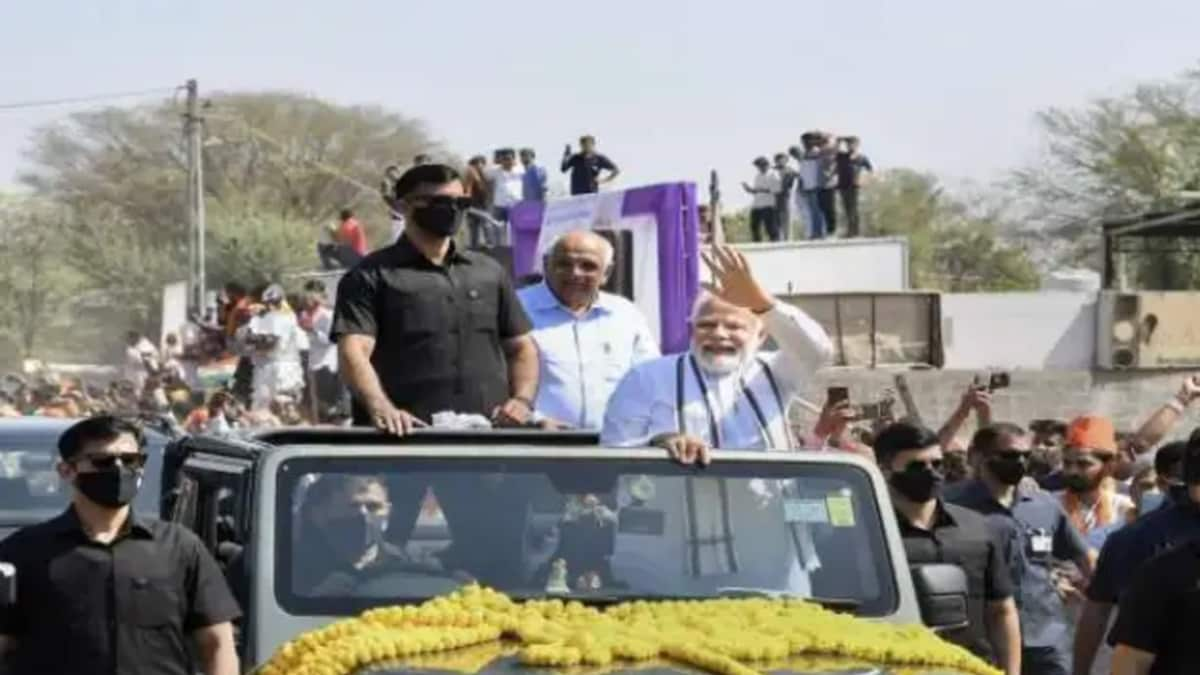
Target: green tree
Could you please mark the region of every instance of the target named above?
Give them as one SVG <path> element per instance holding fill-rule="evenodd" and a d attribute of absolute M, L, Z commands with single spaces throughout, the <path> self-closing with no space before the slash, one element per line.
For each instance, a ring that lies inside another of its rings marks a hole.
<path fill-rule="evenodd" d="M 62 243 L 57 234 L 56 219 L 60 214 L 54 209 L 28 199 L 12 198 L 0 202 L 0 340 L 11 346 L 3 351 L 15 357 L 28 357 L 42 356 L 43 337 L 66 324 L 68 305 L 78 284 L 78 276 L 61 264 Z M 16 358 L 9 358 L 7 366 L 15 365 Z"/>
<path fill-rule="evenodd" d="M 1142 84 L 1121 96 L 1097 99 L 1075 109 L 1051 108 L 1038 113 L 1037 120 L 1043 141 L 1043 151 L 1035 162 L 1014 172 L 1012 180 L 1014 203 L 1021 207 L 1021 219 L 1030 225 L 1025 235 L 1037 248 L 1048 252 L 1048 262 L 1098 267 L 1102 264 L 1099 219 L 1178 207 L 1187 200 L 1182 193 L 1200 188 L 1200 73 L 1193 71 L 1166 82 Z M 1162 267 L 1178 268 L 1171 279 L 1196 276 L 1184 268 L 1192 266 L 1186 256 L 1160 252 L 1143 257 L 1140 269 L 1142 280 L 1150 285 L 1163 282 Z"/>
<path fill-rule="evenodd" d="M 385 165 L 407 165 L 416 153 L 442 151 L 420 122 L 374 107 L 339 106 L 311 97 L 287 93 L 217 94 L 203 104 L 205 193 L 209 213 L 208 266 L 211 286 L 236 278 L 248 282 L 289 269 L 317 266 L 315 245 L 320 228 L 331 224 L 340 208 L 354 207 L 374 242 L 382 242 L 391 225 L 376 189 Z M 21 179 L 39 198 L 54 203 L 65 215 L 55 230 L 62 241 L 61 257 L 83 277 L 86 287 L 112 302 L 114 311 L 130 327 L 153 330 L 162 286 L 187 276 L 186 156 L 179 107 L 174 101 L 154 105 L 83 112 L 37 130 L 29 143 L 31 168 Z"/>

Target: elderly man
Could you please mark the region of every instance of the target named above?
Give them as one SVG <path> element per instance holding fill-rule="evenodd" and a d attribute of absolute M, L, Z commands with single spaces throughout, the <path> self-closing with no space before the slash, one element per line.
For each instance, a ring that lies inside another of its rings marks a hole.
<path fill-rule="evenodd" d="M 601 438 L 602 444 L 618 446 L 659 445 L 682 463 L 709 462 L 710 448 L 739 449 L 784 449 L 790 446 L 786 415 L 787 403 L 817 369 L 830 359 L 834 346 L 819 324 L 799 309 L 780 302 L 759 285 L 742 254 L 729 247 L 717 247 L 702 257 L 712 272 L 711 292 L 700 297 L 693 313 L 693 335 L 691 349 L 686 354 L 663 357 L 638 365 L 623 378 L 609 402 Z M 780 346 L 778 351 L 759 355 L 759 348 L 768 335 Z"/>
<path fill-rule="evenodd" d="M 645 318 L 632 302 L 620 296 L 599 290 L 611 274 L 614 252 L 608 240 L 594 232 L 577 231 L 563 235 L 549 249 L 544 260 L 545 281 L 522 289 L 518 295 L 534 327 L 532 334 L 539 351 L 539 381 L 534 410 L 550 426 L 598 430 L 602 424 L 606 403 L 621 378 L 631 367 L 659 355 L 659 350 Z"/>

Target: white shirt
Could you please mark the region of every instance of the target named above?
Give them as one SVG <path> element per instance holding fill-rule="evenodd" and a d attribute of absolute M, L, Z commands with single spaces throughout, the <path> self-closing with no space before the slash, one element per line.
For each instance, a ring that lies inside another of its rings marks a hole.
<path fill-rule="evenodd" d="M 261 316 L 254 316 L 250 322 L 250 331 L 255 334 L 272 335 L 278 338 L 274 347 L 267 352 L 255 351 L 254 365 L 270 363 L 292 363 L 299 364 L 301 360 L 300 353 L 305 339 L 294 314 L 283 310 L 273 310 Z"/>
<path fill-rule="evenodd" d="M 140 390 L 144 385 L 148 375 L 145 363 L 146 359 L 155 364 L 158 350 L 144 337 L 135 345 L 127 346 L 125 354 L 125 363 L 123 371 L 123 378 L 131 382 Z"/>
<path fill-rule="evenodd" d="M 802 190 L 807 191 L 817 190 L 820 185 L 820 175 L 821 167 L 819 157 L 811 156 L 806 156 L 799 161 L 799 168 L 798 172 Z"/>
<path fill-rule="evenodd" d="M 312 319 L 312 330 L 308 332 L 310 345 L 309 350 L 309 371 L 315 371 L 324 369 L 334 372 L 338 370 L 338 359 L 336 346 L 329 338 L 333 315 L 332 310 L 323 304 L 314 313 Z"/>
<path fill-rule="evenodd" d="M 776 204 L 776 196 L 782 189 L 781 181 L 777 172 L 773 170 L 757 173 L 751 186 L 756 190 L 752 197 L 752 208 L 774 208 Z"/>
<path fill-rule="evenodd" d="M 542 282 L 519 290 L 518 295 L 534 327 L 532 335 L 539 351 L 539 380 L 535 408 L 539 414 L 580 429 L 599 429 L 603 422 L 606 403 L 620 380 L 631 367 L 660 355 L 659 348 L 644 316 L 634 304 L 622 296 L 601 292 L 588 312 L 578 317 L 562 305 L 546 283 Z"/>
<path fill-rule="evenodd" d="M 486 176 L 491 184 L 494 207 L 505 208 L 511 207 L 523 199 L 523 168 L 518 165 L 514 165 L 513 169 L 508 171 L 499 166 L 490 168 Z"/>
<path fill-rule="evenodd" d="M 688 355 L 671 355 L 648 361 L 632 369 L 618 385 L 608 404 L 601 436 L 602 445 L 627 447 L 647 445 L 652 438 L 665 433 L 687 433 L 704 439 L 714 447 L 730 449 L 783 449 L 791 446 L 786 410 L 789 401 L 833 355 L 833 344 L 822 327 L 801 309 L 777 301 L 773 308 L 761 316 L 768 333 L 780 347 L 778 351 L 760 354 L 742 367 L 741 371 L 722 376 L 700 372 L 708 392 L 707 405 Z M 677 388 L 678 365 L 683 356 L 683 430 L 679 424 Z M 711 438 L 709 409 L 716 422 L 718 439 Z M 769 367 L 779 393 L 777 398 L 762 363 Z M 766 424 L 765 430 L 747 392 L 752 395 Z"/>

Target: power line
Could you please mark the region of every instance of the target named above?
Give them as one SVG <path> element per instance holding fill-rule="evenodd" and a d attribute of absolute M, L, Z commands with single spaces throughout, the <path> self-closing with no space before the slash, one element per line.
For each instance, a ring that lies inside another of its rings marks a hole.
<path fill-rule="evenodd" d="M 123 98 L 127 98 L 157 94 L 173 93 L 178 87 L 159 87 L 161 88 L 130 91 L 114 92 L 85 96 L 13 102 L 5 103 L 0 103 L 0 111 L 46 107 L 94 102 Z"/>

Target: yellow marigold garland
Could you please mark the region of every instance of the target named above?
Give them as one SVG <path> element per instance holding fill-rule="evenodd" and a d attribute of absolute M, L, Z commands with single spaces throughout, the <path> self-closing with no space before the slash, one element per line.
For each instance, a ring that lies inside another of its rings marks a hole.
<path fill-rule="evenodd" d="M 600 610 L 556 599 L 517 603 L 495 590 L 472 586 L 416 606 L 379 608 L 304 634 L 282 646 L 260 670 L 260 675 L 348 675 L 369 666 L 392 662 L 420 662 L 458 650 L 496 644 L 504 637 L 520 645 L 519 661 L 532 667 L 577 668 L 605 668 L 615 661 L 638 662 L 668 660 L 720 675 L 758 675 L 772 666 L 802 658 L 828 656 L 903 667 L 948 667 L 973 675 L 999 675 L 999 671 L 958 646 L 943 641 L 922 625 L 897 626 L 836 613 L 800 600 L 725 599 L 679 602 L 631 602 Z M 504 651 L 480 651 L 467 662 L 440 661 L 445 668 L 474 672 Z"/>

